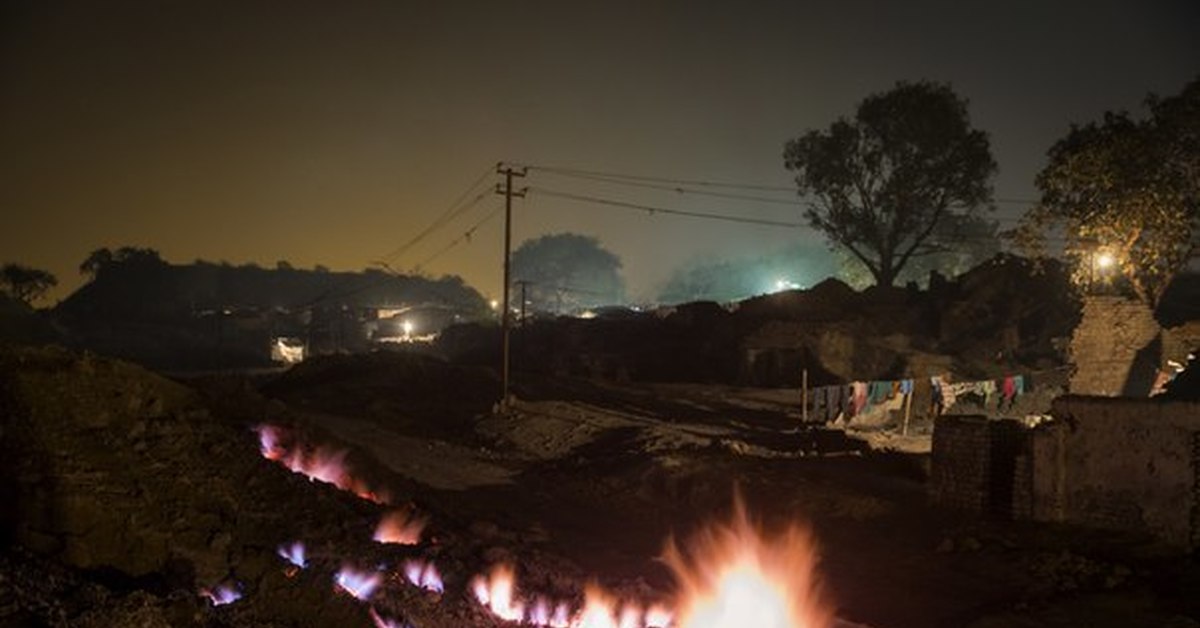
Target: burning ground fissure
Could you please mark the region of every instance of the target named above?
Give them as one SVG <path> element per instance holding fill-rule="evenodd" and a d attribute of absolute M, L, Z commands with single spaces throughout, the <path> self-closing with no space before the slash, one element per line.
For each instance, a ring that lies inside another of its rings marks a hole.
<path fill-rule="evenodd" d="M 832 625 L 832 613 L 822 597 L 816 571 L 817 553 L 809 531 L 795 526 L 770 539 L 752 523 L 739 499 L 730 522 L 713 524 L 698 533 L 690 543 L 668 542 L 664 560 L 678 581 L 679 591 L 669 600 L 651 601 L 624 599 L 591 581 L 583 588 L 582 600 L 563 599 L 522 589 L 514 564 L 500 563 L 470 578 L 467 590 L 475 602 L 495 619 L 516 624 L 560 628 L 730 628 L 749 625 L 765 628 L 814 628 Z M 274 425 L 257 426 L 262 456 L 315 481 L 326 482 L 374 503 L 389 504 L 387 493 L 375 490 L 356 478 L 345 462 L 347 452 L 335 448 L 309 445 L 284 428 Z M 404 582 L 437 598 L 446 593 L 446 585 L 433 559 L 408 558 L 399 565 L 379 565 L 361 570 L 348 563 L 337 571 L 333 581 L 342 592 L 369 604 L 391 582 Z M 409 504 L 385 513 L 374 533 L 375 542 L 408 546 L 419 546 L 427 520 Z M 288 573 L 306 568 L 305 546 L 299 541 L 279 546 L 278 554 L 289 563 Z M 201 592 L 216 605 L 235 603 L 240 597 L 236 583 Z M 368 614 L 379 628 L 397 628 L 411 625 L 403 616 L 391 617 L 373 605 Z"/>

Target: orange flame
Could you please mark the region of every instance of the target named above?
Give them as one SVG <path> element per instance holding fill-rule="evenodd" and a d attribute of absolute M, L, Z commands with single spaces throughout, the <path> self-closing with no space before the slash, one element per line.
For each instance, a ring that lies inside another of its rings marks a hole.
<path fill-rule="evenodd" d="M 378 525 L 373 538 L 376 542 L 405 545 L 415 545 L 419 543 L 426 523 L 425 519 L 415 514 L 411 508 L 395 510 L 385 514 Z"/>
<path fill-rule="evenodd" d="M 386 493 L 371 490 L 365 482 L 353 476 L 345 460 L 348 452 L 343 449 L 335 449 L 323 446 L 312 448 L 296 442 L 292 433 L 281 427 L 270 425 L 259 425 L 255 429 L 259 436 L 261 452 L 264 458 L 277 462 L 294 472 L 302 474 L 314 480 L 332 484 L 340 489 L 353 493 L 359 497 L 376 503 L 385 504 L 390 500 Z"/>
<path fill-rule="evenodd" d="M 761 628 L 828 628 L 833 625 L 833 613 L 824 602 L 816 573 L 817 555 L 815 544 L 808 530 L 793 525 L 777 536 L 765 538 L 750 520 L 740 499 L 735 499 L 734 515 L 728 524 L 713 524 L 696 535 L 684 553 L 673 540 L 668 541 L 664 558 L 679 584 L 676 618 L 678 628 L 730 628 L 742 626 Z"/>
<path fill-rule="evenodd" d="M 472 590 L 477 600 L 499 618 L 509 621 L 519 622 L 524 620 L 524 604 L 515 598 L 515 572 L 509 565 L 496 565 L 488 578 L 477 576 L 472 582 Z"/>

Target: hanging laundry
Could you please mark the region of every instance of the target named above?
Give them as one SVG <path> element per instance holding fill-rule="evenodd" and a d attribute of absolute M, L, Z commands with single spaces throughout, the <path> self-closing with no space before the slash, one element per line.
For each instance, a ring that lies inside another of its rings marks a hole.
<path fill-rule="evenodd" d="M 841 402 L 841 386 L 826 386 L 818 389 L 818 394 L 822 402 L 822 407 L 816 418 L 821 421 L 828 422 L 835 420 L 840 412 Z"/>
<path fill-rule="evenodd" d="M 995 380 L 987 380 L 980 383 L 979 388 L 984 398 L 984 407 L 986 408 L 997 391 Z"/>
<path fill-rule="evenodd" d="M 887 399 L 886 390 L 890 390 L 890 384 L 887 382 L 875 381 L 867 382 L 866 407 L 878 405 Z"/>
<path fill-rule="evenodd" d="M 855 415 L 863 411 L 867 403 L 867 383 L 863 382 L 854 382 L 851 384 L 852 390 L 852 414 Z"/>
<path fill-rule="evenodd" d="M 1004 409 L 1006 405 L 1011 409 L 1015 394 L 1015 378 L 1012 376 L 1008 376 L 1003 379 L 1001 387 L 1001 397 L 997 404 L 997 409 Z"/>
<path fill-rule="evenodd" d="M 914 381 L 910 379 L 899 380 L 899 393 L 905 395 L 909 395 L 913 393 L 914 387 Z"/>

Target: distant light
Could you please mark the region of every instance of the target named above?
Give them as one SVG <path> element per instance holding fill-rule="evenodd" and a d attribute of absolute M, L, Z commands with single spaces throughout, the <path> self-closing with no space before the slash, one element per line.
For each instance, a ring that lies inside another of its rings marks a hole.
<path fill-rule="evenodd" d="M 785 278 L 780 278 L 775 280 L 774 285 L 774 292 L 779 292 L 783 291 L 801 289 L 800 285 L 792 281 Z"/>
<path fill-rule="evenodd" d="M 280 362 L 286 364 L 295 364 L 304 360 L 305 356 L 305 347 L 298 339 L 286 337 L 276 337 L 271 346 L 271 359 L 276 362 Z"/>
<path fill-rule="evenodd" d="M 494 299 L 490 301 L 490 306 L 492 310 L 497 310 L 499 306 L 499 302 L 498 301 Z"/>
<path fill-rule="evenodd" d="M 402 327 L 405 337 L 411 336 L 414 328 L 413 322 L 407 320 L 402 323 Z"/>

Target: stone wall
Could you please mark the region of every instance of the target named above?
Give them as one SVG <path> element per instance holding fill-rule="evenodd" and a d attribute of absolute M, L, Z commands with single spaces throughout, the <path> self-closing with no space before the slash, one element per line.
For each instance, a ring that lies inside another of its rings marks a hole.
<path fill-rule="evenodd" d="M 1148 396 L 1156 373 L 1162 361 L 1161 329 L 1150 308 L 1142 302 L 1115 296 L 1091 296 L 1084 300 L 1081 320 L 1072 337 L 1070 348 L 1071 361 L 1077 370 L 1070 384 L 1072 394 L 1107 396 Z"/>
<path fill-rule="evenodd" d="M 1199 516 L 1197 475 L 1200 470 L 1200 404 L 1194 403 L 1071 396 L 1054 401 L 1052 413 L 1056 421 L 1035 428 L 1030 445 L 1034 519 L 1065 522 L 1100 528 L 1145 531 L 1175 546 L 1196 546 Z"/>

